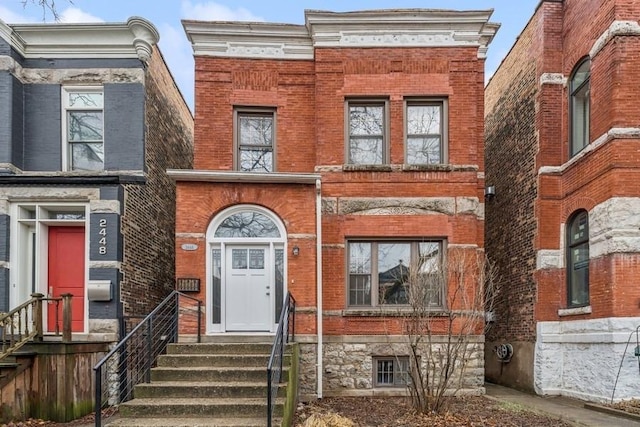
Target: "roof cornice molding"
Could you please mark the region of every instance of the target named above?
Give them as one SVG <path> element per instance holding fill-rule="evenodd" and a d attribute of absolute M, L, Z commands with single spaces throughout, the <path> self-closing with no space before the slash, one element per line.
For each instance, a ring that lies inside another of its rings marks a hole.
<path fill-rule="evenodd" d="M 393 9 L 350 12 L 334 12 L 310 10 L 305 11 L 305 21 L 315 47 L 453 47 L 476 46 L 480 48 L 478 56 L 482 58 L 486 57 L 486 51 L 500 25 L 488 21 L 494 9 L 470 11 L 462 11 L 427 9 Z"/>
<path fill-rule="evenodd" d="M 6 40 L 17 52 L 25 58 L 137 58 L 145 62 L 150 58 L 153 47 L 159 40 L 159 33 L 153 24 L 144 18 L 136 17 L 131 17 L 124 23 L 82 23 L 66 24 L 62 23 L 48 24 L 13 24 L 7 25 L 0 21 L 0 36 Z"/>
<path fill-rule="evenodd" d="M 301 25 L 267 23 L 259 22 L 221 22 L 191 21 L 185 20 L 181 22 L 192 45 L 195 56 L 213 56 L 251 58 L 290 59 L 313 59 L 313 50 L 312 41 L 305 26 Z"/>
<path fill-rule="evenodd" d="M 460 11 L 425 9 L 399 9 L 350 12 L 305 11 L 305 25 L 280 24 L 257 22 L 214 22 L 186 20 L 182 22 L 196 56 L 210 56 L 271 59 L 313 59 L 315 47 L 350 47 L 354 48 L 387 47 L 479 47 L 478 56 L 484 59 L 488 47 L 499 28 L 499 24 L 488 22 L 494 9 L 474 11 Z"/>
<path fill-rule="evenodd" d="M 261 173 L 249 172 L 227 171 L 186 170 L 168 169 L 167 175 L 177 181 L 215 182 L 226 183 L 248 183 L 271 184 L 315 184 L 317 180 L 321 180 L 321 175 L 308 173 Z"/>

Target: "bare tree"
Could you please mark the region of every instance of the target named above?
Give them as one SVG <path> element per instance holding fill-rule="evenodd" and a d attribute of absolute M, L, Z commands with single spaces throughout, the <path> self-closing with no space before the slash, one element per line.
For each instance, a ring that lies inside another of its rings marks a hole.
<path fill-rule="evenodd" d="M 486 259 L 483 253 L 472 249 L 455 248 L 449 250 L 446 260 L 434 262 L 433 258 L 420 259 L 413 263 L 402 280 L 408 300 L 408 307 L 400 311 L 409 354 L 409 365 L 404 373 L 414 408 L 421 413 L 441 412 L 447 408 L 445 396 L 459 392 L 464 386 L 465 372 L 476 347 L 473 338 L 485 333 L 489 325 L 485 320 L 485 313 L 491 311 L 499 290 L 496 270 L 494 264 Z M 439 301 L 444 305 L 438 309 L 434 307 L 434 301 Z"/>
<path fill-rule="evenodd" d="M 30 5 L 39 6 L 42 10 L 42 20 L 45 21 L 47 16 L 47 14 L 51 14 L 56 22 L 58 22 L 60 18 L 57 7 L 56 0 L 20 0 L 25 8 Z M 72 0 L 66 0 L 68 3 L 73 4 Z"/>

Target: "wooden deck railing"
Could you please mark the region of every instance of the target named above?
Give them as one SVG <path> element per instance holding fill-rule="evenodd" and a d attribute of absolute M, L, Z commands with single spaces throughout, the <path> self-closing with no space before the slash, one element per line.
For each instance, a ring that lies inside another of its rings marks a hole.
<path fill-rule="evenodd" d="M 0 360 L 10 355 L 30 341 L 42 341 L 44 336 L 43 313 L 43 301 L 55 305 L 55 325 L 53 333 L 60 336 L 59 317 L 59 307 L 62 303 L 62 342 L 71 342 L 71 294 L 64 294 L 60 297 L 49 297 L 45 298 L 43 294 L 34 293 L 29 300 L 6 313 L 0 313 Z"/>

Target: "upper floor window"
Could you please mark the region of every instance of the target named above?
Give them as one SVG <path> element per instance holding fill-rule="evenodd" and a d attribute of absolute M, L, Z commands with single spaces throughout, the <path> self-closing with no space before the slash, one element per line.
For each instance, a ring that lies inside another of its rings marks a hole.
<path fill-rule="evenodd" d="M 586 57 L 577 67 L 574 71 L 571 76 L 569 88 L 570 92 L 570 156 L 572 157 L 589 144 L 589 126 L 590 104 L 590 60 Z"/>
<path fill-rule="evenodd" d="M 237 151 L 236 169 L 245 172 L 274 172 L 275 119 L 275 110 L 247 109 L 235 110 L 235 135 Z"/>
<path fill-rule="evenodd" d="M 63 158 L 63 169 L 74 171 L 92 171 L 104 169 L 104 98 L 102 88 L 90 87 L 64 87 L 63 92 L 63 145 L 63 150 L 66 154 Z"/>
<path fill-rule="evenodd" d="M 372 165 L 387 163 L 388 159 L 387 114 L 387 101 L 347 101 L 347 130 L 348 134 L 347 153 L 347 162 L 351 164 Z"/>
<path fill-rule="evenodd" d="M 568 307 L 575 307 L 584 306 L 589 304 L 589 234 L 588 213 L 585 211 L 580 211 L 572 216 L 567 227 L 568 233 L 567 239 L 568 243 L 567 263 Z"/>
<path fill-rule="evenodd" d="M 411 291 L 410 287 L 414 287 L 413 295 L 419 295 L 420 300 L 433 308 L 442 307 L 444 281 L 441 273 L 442 249 L 443 241 L 354 241 L 348 243 L 348 305 L 354 306 L 410 305 Z"/>
<path fill-rule="evenodd" d="M 406 164 L 440 164 L 446 162 L 445 156 L 446 144 L 445 132 L 446 128 L 446 101 L 442 100 L 408 100 L 405 105 L 405 120 L 406 126 L 405 130 Z"/>

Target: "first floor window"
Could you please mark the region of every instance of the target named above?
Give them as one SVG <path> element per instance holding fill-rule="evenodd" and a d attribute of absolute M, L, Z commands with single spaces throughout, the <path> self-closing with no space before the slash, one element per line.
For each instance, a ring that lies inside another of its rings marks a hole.
<path fill-rule="evenodd" d="M 237 157 L 237 169 L 244 172 L 274 172 L 275 111 L 271 110 L 236 110 L 236 144 L 238 152 Z"/>
<path fill-rule="evenodd" d="M 585 211 L 580 211 L 570 219 L 568 229 L 567 279 L 568 285 L 568 307 L 574 307 L 584 306 L 589 304 L 589 234 L 588 213 Z"/>
<path fill-rule="evenodd" d="M 65 149 L 67 154 L 65 158 L 66 164 L 66 170 L 77 171 L 95 171 L 104 169 L 104 100 L 102 88 L 86 87 L 64 87 L 63 92 L 63 120 Z"/>
<path fill-rule="evenodd" d="M 348 305 L 353 306 L 381 306 L 390 305 L 425 304 L 430 307 L 442 307 L 443 285 L 441 264 L 442 241 L 349 241 L 348 246 L 349 257 L 348 274 Z"/>
<path fill-rule="evenodd" d="M 374 386 L 379 387 L 404 387 L 410 382 L 409 371 L 409 360 L 408 356 L 399 356 L 397 357 L 375 357 L 373 365 L 374 367 Z"/>

